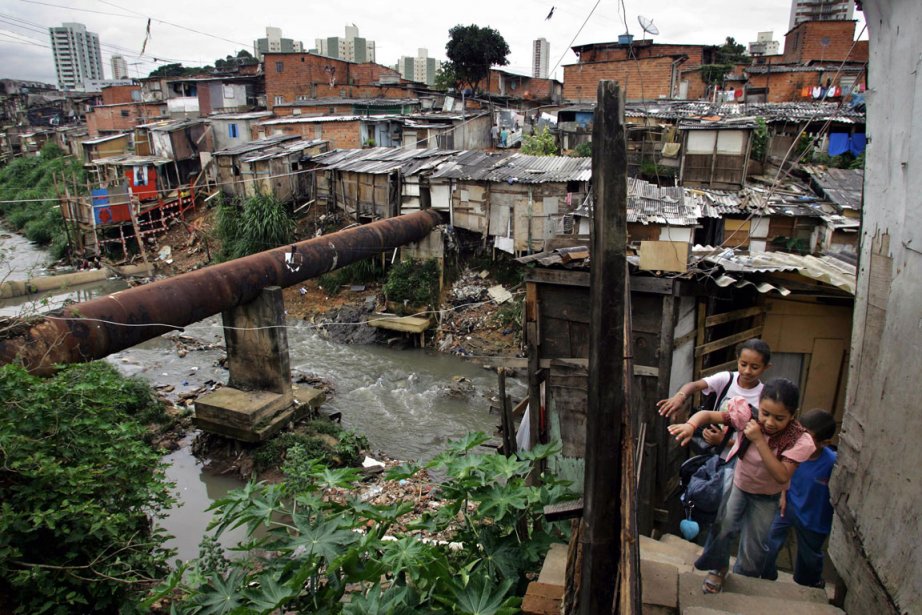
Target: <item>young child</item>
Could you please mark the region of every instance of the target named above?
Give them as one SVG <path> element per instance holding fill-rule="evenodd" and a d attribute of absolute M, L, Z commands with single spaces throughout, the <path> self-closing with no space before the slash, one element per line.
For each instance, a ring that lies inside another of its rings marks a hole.
<path fill-rule="evenodd" d="M 800 421 L 813 439 L 816 449 L 815 453 L 794 472 L 786 497 L 782 496 L 780 510 L 772 524 L 766 568 L 762 577 L 773 580 L 777 579 L 776 558 L 787 538 L 790 528 L 794 529 L 797 542 L 797 554 L 794 566 L 794 581 L 799 584 L 814 587 L 824 587 L 823 572 L 823 545 L 831 530 L 833 511 L 828 484 L 837 456 L 836 452 L 828 447 L 835 432 L 836 425 L 833 416 L 824 410 L 815 409 L 803 414 Z"/>
<path fill-rule="evenodd" d="M 723 508 L 721 518 L 710 529 L 703 553 L 694 564 L 696 568 L 709 571 L 702 587 L 705 593 L 720 593 L 728 568 L 731 543 L 738 533 L 740 541 L 734 572 L 745 576 L 760 577 L 764 571 L 766 547 L 772 522 L 778 509 L 780 496 L 798 464 L 808 459 L 816 451 L 812 439 L 804 428 L 794 418 L 799 402 L 799 388 L 788 379 L 778 378 L 765 384 L 760 395 L 758 413 L 755 421 L 749 404 L 741 396 L 731 399 L 725 411 L 702 411 L 695 414 L 686 423 L 669 425 L 668 430 L 683 447 L 688 443 L 699 426 L 706 424 L 730 424 L 742 434 L 729 454 L 731 459 L 739 455 L 734 472 L 732 488 Z"/>

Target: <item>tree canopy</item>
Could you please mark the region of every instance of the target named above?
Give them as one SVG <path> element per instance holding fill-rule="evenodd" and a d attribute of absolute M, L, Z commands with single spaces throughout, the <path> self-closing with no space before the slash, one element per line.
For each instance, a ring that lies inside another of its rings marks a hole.
<path fill-rule="evenodd" d="M 734 37 L 727 36 L 724 44 L 717 51 L 717 64 L 744 64 L 749 62 L 749 58 L 747 55 L 745 45 L 736 42 Z"/>
<path fill-rule="evenodd" d="M 507 56 L 510 52 L 510 48 L 499 32 L 489 27 L 481 27 L 473 24 L 468 26 L 456 25 L 448 31 L 450 39 L 446 46 L 446 53 L 458 84 L 475 88 L 478 83 L 489 75 L 490 68 L 495 65 L 503 66 L 508 64 Z"/>

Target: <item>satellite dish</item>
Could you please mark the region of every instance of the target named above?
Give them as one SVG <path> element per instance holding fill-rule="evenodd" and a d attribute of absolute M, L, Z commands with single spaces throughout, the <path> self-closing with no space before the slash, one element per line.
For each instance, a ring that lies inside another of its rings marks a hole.
<path fill-rule="evenodd" d="M 653 24 L 653 20 L 649 18 L 642 16 L 638 16 L 638 21 L 643 31 L 652 35 L 658 35 L 659 31 L 657 27 Z"/>

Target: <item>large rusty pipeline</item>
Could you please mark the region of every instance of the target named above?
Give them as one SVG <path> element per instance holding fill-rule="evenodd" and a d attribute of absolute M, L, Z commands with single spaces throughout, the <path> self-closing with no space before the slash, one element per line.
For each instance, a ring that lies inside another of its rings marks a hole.
<path fill-rule="evenodd" d="M 442 221 L 440 215 L 431 209 L 379 221 L 222 263 L 49 312 L 41 321 L 30 327 L 24 324 L 17 327 L 20 331 L 0 341 L 0 365 L 20 361 L 32 373 L 44 375 L 52 372 L 55 364 L 81 362 L 95 360 L 253 300 L 263 288 L 270 286 L 287 287 L 390 249 L 422 239 Z"/>

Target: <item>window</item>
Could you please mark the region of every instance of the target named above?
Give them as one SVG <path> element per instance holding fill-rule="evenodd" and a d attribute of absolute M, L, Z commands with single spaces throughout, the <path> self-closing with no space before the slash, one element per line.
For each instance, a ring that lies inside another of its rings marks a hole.
<path fill-rule="evenodd" d="M 282 73 L 283 71 L 284 66 L 284 62 L 278 60 L 275 64 L 276 72 L 278 73 Z"/>
<path fill-rule="evenodd" d="M 129 117 L 130 113 L 128 110 L 121 110 L 121 112 L 120 112 L 122 117 Z"/>
<path fill-rule="evenodd" d="M 280 105 L 284 103 L 284 96 L 279 95 L 274 97 L 274 104 L 276 105 Z"/>
<path fill-rule="evenodd" d="M 237 138 L 239 135 L 238 131 L 238 127 L 236 123 L 232 123 L 228 125 L 229 138 Z"/>

